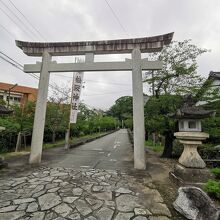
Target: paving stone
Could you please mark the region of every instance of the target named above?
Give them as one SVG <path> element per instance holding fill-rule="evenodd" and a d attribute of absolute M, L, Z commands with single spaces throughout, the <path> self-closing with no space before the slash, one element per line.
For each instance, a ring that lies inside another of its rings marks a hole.
<path fill-rule="evenodd" d="M 10 201 L 6 201 L 4 202 L 0 201 L 0 208 L 7 206 L 11 205 L 10 204 Z"/>
<path fill-rule="evenodd" d="M 33 194 L 32 197 L 36 198 L 46 193 L 46 190 L 41 190 L 43 191 L 40 191 L 36 193 Z"/>
<path fill-rule="evenodd" d="M 149 211 L 150 210 L 140 208 L 135 208 L 134 211 L 135 215 L 147 215 L 148 216 L 153 214 Z"/>
<path fill-rule="evenodd" d="M 103 186 L 93 186 L 92 189 L 94 192 L 99 192 L 103 190 Z"/>
<path fill-rule="evenodd" d="M 63 202 L 70 203 L 72 203 L 80 197 L 64 197 L 63 200 Z"/>
<path fill-rule="evenodd" d="M 57 216 L 57 214 L 53 212 L 48 212 L 46 215 L 44 220 L 51 220 L 56 218 Z"/>
<path fill-rule="evenodd" d="M 135 215 L 133 214 L 135 213 L 121 213 L 119 212 L 116 217 L 115 220 L 128 220 Z"/>
<path fill-rule="evenodd" d="M 86 191 L 90 192 L 93 185 L 94 184 L 86 184 L 88 185 L 84 185 L 80 187 Z"/>
<path fill-rule="evenodd" d="M 74 202 L 74 203 L 76 207 L 76 208 L 80 213 L 81 214 L 84 216 L 85 216 L 91 213 L 92 211 L 92 210 L 84 200 L 79 199 Z"/>
<path fill-rule="evenodd" d="M 51 176 L 54 177 L 67 176 L 69 174 L 65 172 L 58 172 L 56 173 L 52 173 Z"/>
<path fill-rule="evenodd" d="M 29 204 L 27 209 L 26 212 L 36 212 L 38 209 L 38 204 L 35 202 L 33 202 Z"/>
<path fill-rule="evenodd" d="M 150 215 L 149 220 L 169 220 L 171 219 L 165 216 L 151 216 Z"/>
<path fill-rule="evenodd" d="M 13 211 L 15 212 L 0 213 L 0 219 L 3 220 L 15 220 L 24 216 L 25 214 L 25 212 L 23 211 Z"/>
<path fill-rule="evenodd" d="M 104 207 L 102 207 L 96 214 L 97 218 L 100 219 L 111 220 L 114 213 L 114 211 L 108 208 Z"/>
<path fill-rule="evenodd" d="M 27 207 L 29 203 L 23 203 L 19 205 L 17 209 L 17 211 L 20 210 L 26 210 Z"/>
<path fill-rule="evenodd" d="M 48 183 L 47 185 L 46 183 L 45 189 L 49 190 L 50 189 L 58 187 L 58 183 Z"/>
<path fill-rule="evenodd" d="M 61 187 L 58 187 L 50 189 L 49 188 L 48 192 L 57 192 L 60 188 Z"/>
<path fill-rule="evenodd" d="M 100 193 L 94 193 L 93 196 L 94 196 L 101 200 L 112 200 L 112 192 L 102 192 Z"/>
<path fill-rule="evenodd" d="M 134 220 L 148 220 L 148 218 L 144 216 L 136 216 L 136 217 L 132 219 Z"/>
<path fill-rule="evenodd" d="M 1 214 L 3 212 L 15 211 L 14 210 L 19 206 L 16 205 L 10 205 L 12 206 L 8 206 L 1 208 L 0 209 Z"/>
<path fill-rule="evenodd" d="M 153 203 L 151 208 L 150 206 L 149 209 L 153 214 L 154 215 L 164 215 L 168 217 L 171 217 L 171 214 L 169 210 L 165 204 L 161 203 Z"/>
<path fill-rule="evenodd" d="M 98 219 L 93 216 L 90 216 L 84 219 L 85 220 L 96 220 Z"/>
<path fill-rule="evenodd" d="M 54 208 L 54 210 L 57 214 L 63 216 L 61 217 L 66 217 L 72 210 L 72 208 L 65 203 L 62 203 L 60 204 Z"/>
<path fill-rule="evenodd" d="M 115 207 L 113 206 L 115 206 L 115 202 L 113 201 L 107 201 L 106 199 L 105 204 L 107 206 Z"/>
<path fill-rule="evenodd" d="M 70 215 L 69 214 L 68 219 L 75 220 L 81 220 L 80 214 L 78 213 L 74 213 Z"/>
<path fill-rule="evenodd" d="M 61 203 L 61 199 L 60 196 L 59 196 L 54 193 L 48 193 L 46 194 L 45 194 L 41 196 L 39 198 L 38 197 L 39 203 L 41 210 L 47 210 L 54 207 L 55 206 Z"/>
<path fill-rule="evenodd" d="M 120 188 L 114 191 L 121 194 L 128 194 L 132 193 L 132 191 L 128 189 L 124 188 L 120 187 L 122 188 Z"/>
<path fill-rule="evenodd" d="M 134 210 L 134 208 L 137 208 L 141 206 L 138 202 L 139 198 L 132 195 L 126 194 L 124 194 L 116 198 L 116 201 L 117 209 L 122 212 L 129 212 Z"/>
<path fill-rule="evenodd" d="M 33 198 L 24 198 L 22 199 L 17 199 L 13 200 L 13 203 L 16 204 L 29 203 L 35 201 L 35 199 Z"/>
<path fill-rule="evenodd" d="M 45 215 L 45 213 L 43 212 L 36 212 L 32 214 L 30 220 L 43 220 Z"/>
<path fill-rule="evenodd" d="M 72 189 L 72 191 L 73 195 L 77 196 L 81 196 L 83 192 L 84 191 L 80 188 L 76 188 Z"/>
<path fill-rule="evenodd" d="M 58 217 L 54 219 L 52 220 L 65 220 L 67 219 L 62 217 Z"/>

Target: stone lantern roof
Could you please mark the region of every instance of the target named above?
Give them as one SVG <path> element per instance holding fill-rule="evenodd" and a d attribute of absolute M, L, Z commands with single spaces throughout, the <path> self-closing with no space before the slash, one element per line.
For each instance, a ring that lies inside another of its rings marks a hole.
<path fill-rule="evenodd" d="M 216 111 L 214 110 L 205 110 L 203 107 L 199 106 L 195 106 L 196 102 L 193 99 L 191 95 L 190 95 L 186 97 L 183 106 L 179 109 L 178 109 L 175 115 L 175 118 L 180 119 L 200 119 L 207 118 L 213 116 L 215 116 Z"/>

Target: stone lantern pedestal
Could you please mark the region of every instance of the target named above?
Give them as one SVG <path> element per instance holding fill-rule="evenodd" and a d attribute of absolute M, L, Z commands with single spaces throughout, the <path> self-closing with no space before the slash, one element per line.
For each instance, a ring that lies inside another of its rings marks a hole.
<path fill-rule="evenodd" d="M 201 142 L 209 137 L 210 136 L 206 133 L 202 132 L 194 132 L 190 131 L 192 132 L 178 132 L 174 133 L 174 136 L 184 145 L 184 149 L 182 154 L 179 159 L 177 164 L 175 164 L 174 169 L 174 171 L 170 173 L 171 178 L 179 185 L 200 185 L 207 181 L 208 179 L 212 177 L 211 173 L 209 171 L 206 167 L 205 163 L 199 154 L 197 150 L 197 147 L 203 143 Z"/>

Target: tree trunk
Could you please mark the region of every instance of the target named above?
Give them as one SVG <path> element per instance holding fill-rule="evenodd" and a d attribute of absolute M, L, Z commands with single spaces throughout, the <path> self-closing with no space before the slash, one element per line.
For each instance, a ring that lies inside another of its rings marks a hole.
<path fill-rule="evenodd" d="M 53 131 L 52 136 L 52 143 L 54 144 L 55 143 L 56 135 L 55 131 Z"/>
<path fill-rule="evenodd" d="M 172 132 L 167 132 L 165 135 L 165 143 L 164 150 L 161 157 L 166 158 L 171 158 L 172 156 L 173 142 L 174 138 Z"/>

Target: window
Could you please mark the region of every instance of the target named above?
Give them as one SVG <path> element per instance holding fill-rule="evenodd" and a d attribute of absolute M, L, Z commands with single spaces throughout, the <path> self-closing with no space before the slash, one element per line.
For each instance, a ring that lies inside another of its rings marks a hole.
<path fill-rule="evenodd" d="M 188 127 L 191 129 L 196 129 L 196 121 L 189 121 L 188 123 Z"/>

